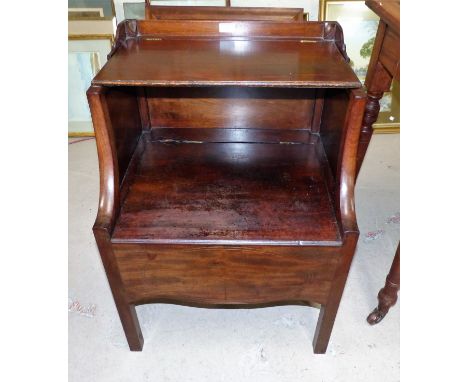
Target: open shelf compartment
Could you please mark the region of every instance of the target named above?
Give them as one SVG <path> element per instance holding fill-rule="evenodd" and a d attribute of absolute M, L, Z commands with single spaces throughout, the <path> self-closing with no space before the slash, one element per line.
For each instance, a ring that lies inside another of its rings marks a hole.
<path fill-rule="evenodd" d="M 118 242 L 226 244 L 313 245 L 341 245 L 341 239 L 323 169 L 326 164 L 319 136 L 310 134 L 309 143 L 295 141 L 272 143 L 282 139 L 277 132 L 261 132 L 271 143 L 245 142 L 240 138 L 235 142 L 224 142 L 218 129 L 205 130 L 205 141 L 174 139 L 153 140 L 149 133 L 143 138 L 148 140 L 129 185 L 129 190 L 123 202 L 112 238 L 112 242 Z M 154 131 L 152 136 L 165 136 Z M 243 134 L 237 129 L 237 138 Z M 309 132 L 298 132 L 300 136 Z"/>

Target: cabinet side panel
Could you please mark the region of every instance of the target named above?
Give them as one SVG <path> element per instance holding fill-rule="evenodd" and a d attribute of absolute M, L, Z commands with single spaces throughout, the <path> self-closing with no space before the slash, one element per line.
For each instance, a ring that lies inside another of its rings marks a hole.
<path fill-rule="evenodd" d="M 247 128 L 270 129 L 310 129 L 314 104 L 314 90 L 300 89 L 235 88 L 151 88 L 147 88 L 149 114 L 152 127 L 199 128 Z"/>
<path fill-rule="evenodd" d="M 112 128 L 115 140 L 115 144 L 119 169 L 119 184 L 121 183 L 125 175 L 128 165 L 133 154 L 142 131 L 140 115 L 136 88 L 118 87 L 111 87 L 106 94 L 106 99 Z"/>
<path fill-rule="evenodd" d="M 349 102 L 349 96 L 346 90 L 338 89 L 327 89 L 324 98 L 322 117 L 321 122 L 320 133 L 327 158 L 333 175 L 336 182 L 339 162 L 340 150 L 342 144 L 343 134 L 345 130 L 345 122 L 347 110 Z"/>

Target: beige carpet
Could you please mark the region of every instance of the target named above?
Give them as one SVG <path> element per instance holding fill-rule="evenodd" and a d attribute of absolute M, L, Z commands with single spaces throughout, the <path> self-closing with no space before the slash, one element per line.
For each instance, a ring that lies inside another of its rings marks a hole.
<path fill-rule="evenodd" d="M 298 306 L 238 310 L 204 309 L 159 304 L 136 307 L 145 340 L 143 353 L 129 352 L 91 230 L 96 215 L 99 187 L 97 154 L 94 139 L 79 141 L 70 139 L 69 153 L 69 382 L 117 381 L 234 381 L 277 382 L 292 381 L 345 382 L 360 381 L 399 382 L 399 302 L 381 323 L 373 327 L 366 323 L 366 316 L 376 305 L 376 295 L 383 285 L 399 239 L 399 135 L 375 135 L 372 141 L 357 186 L 357 210 L 361 236 L 337 318 L 327 354 L 313 355 L 311 344 L 318 314 L 318 309 Z"/>

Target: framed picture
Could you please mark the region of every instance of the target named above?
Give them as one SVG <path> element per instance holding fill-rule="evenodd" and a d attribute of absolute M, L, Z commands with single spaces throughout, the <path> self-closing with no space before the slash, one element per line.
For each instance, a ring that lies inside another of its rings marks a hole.
<path fill-rule="evenodd" d="M 70 8 L 69 7 L 68 12 L 69 19 L 78 19 L 99 18 L 103 18 L 104 16 L 104 12 L 102 8 Z"/>
<path fill-rule="evenodd" d="M 68 136 L 93 136 L 94 132 L 89 108 L 86 96 L 86 92 L 90 85 L 91 81 L 107 60 L 107 55 L 110 51 L 113 37 L 112 35 L 108 36 L 97 35 L 75 36 L 69 36 L 68 47 Z"/>
<path fill-rule="evenodd" d="M 145 0 L 115 0 L 115 5 L 117 20 L 118 23 L 124 19 L 145 19 L 144 7 L 145 9 Z M 152 0 L 152 5 L 168 6 L 166 5 L 175 6 L 226 6 L 226 0 L 160 0 L 156 1 Z"/>
<path fill-rule="evenodd" d="M 319 7 L 319 20 L 338 21 L 343 29 L 347 52 L 352 67 L 359 79 L 364 82 L 367 72 L 368 67 L 379 22 L 379 17 L 365 5 L 365 1 L 361 0 L 320 0 Z M 400 122 L 399 91 L 399 84 L 394 80 L 390 92 L 385 93 L 380 102 L 381 108 L 378 119 L 373 127 L 381 132 L 394 132 L 399 131 Z"/>
<path fill-rule="evenodd" d="M 115 16 L 115 12 L 113 0 L 68 0 L 68 14 L 69 20 L 89 20 L 110 19 Z"/>
<path fill-rule="evenodd" d="M 97 73 L 107 60 L 107 54 L 110 52 L 116 29 L 115 9 L 113 0 L 68 0 L 68 123 L 68 136 L 90 136 L 94 134 L 86 93 L 92 79 Z"/>

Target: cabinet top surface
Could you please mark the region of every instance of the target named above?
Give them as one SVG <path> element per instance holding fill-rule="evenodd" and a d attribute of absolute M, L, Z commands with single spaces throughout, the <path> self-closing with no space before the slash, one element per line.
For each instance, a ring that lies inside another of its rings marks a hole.
<path fill-rule="evenodd" d="M 196 30 L 193 35 L 175 30 L 172 34 L 170 29 L 179 22 L 153 21 L 160 30 L 153 30 L 149 35 L 146 30 L 136 32 L 133 38 L 125 38 L 121 43 L 117 43 L 111 58 L 93 80 L 93 84 L 102 85 L 184 86 L 212 86 L 219 85 L 289 87 L 329 87 L 352 88 L 361 87 L 360 82 L 333 40 L 322 38 L 317 23 L 297 23 L 291 34 L 287 34 L 288 23 L 270 23 L 254 27 L 253 36 L 245 32 L 253 24 L 246 22 L 223 23 L 219 22 L 189 22 L 185 30 Z M 226 34 L 214 33 L 215 29 Z M 308 27 L 303 24 L 313 24 Z"/>
<path fill-rule="evenodd" d="M 395 31 L 399 32 L 400 26 L 400 1 L 396 0 L 366 0 L 365 4 L 377 14 L 383 21 L 391 26 Z"/>

